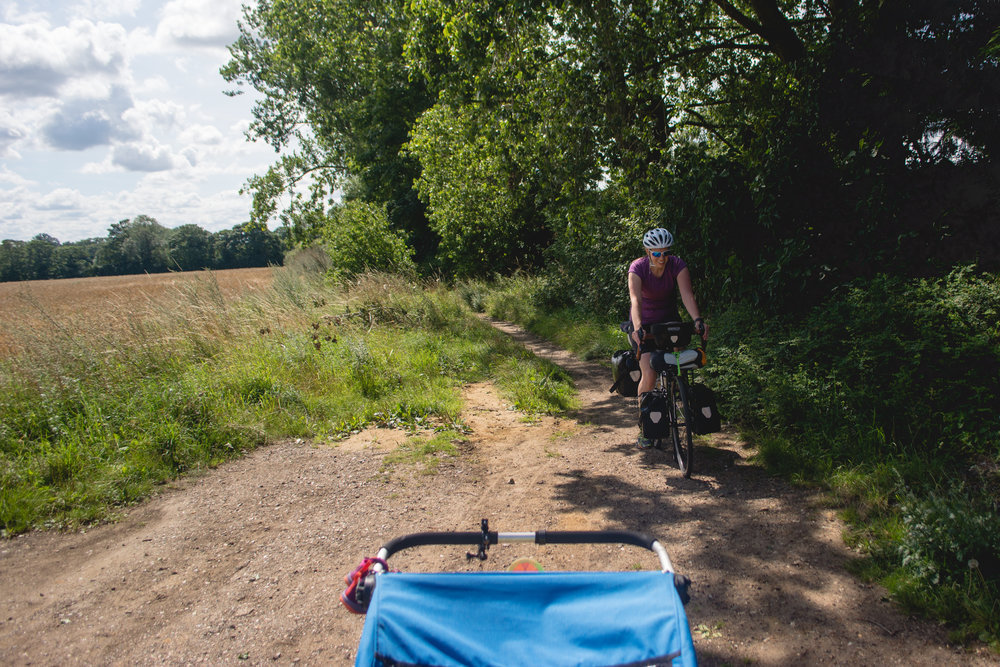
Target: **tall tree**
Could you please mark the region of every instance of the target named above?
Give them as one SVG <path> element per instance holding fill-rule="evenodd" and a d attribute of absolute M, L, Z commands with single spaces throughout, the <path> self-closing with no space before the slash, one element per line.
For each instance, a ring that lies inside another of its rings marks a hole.
<path fill-rule="evenodd" d="M 213 258 L 213 238 L 211 233 L 194 224 L 185 224 L 170 230 L 168 238 L 168 248 L 171 268 L 183 271 L 199 270 L 212 267 Z"/>
<path fill-rule="evenodd" d="M 52 262 L 53 277 L 66 278 L 88 277 L 94 275 L 94 263 L 99 247 L 104 243 L 104 239 L 86 239 L 81 241 L 64 243 L 54 250 Z"/>
<path fill-rule="evenodd" d="M 231 60 L 222 70 L 224 78 L 238 87 L 251 86 L 263 95 L 256 105 L 248 138 L 264 140 L 283 154 L 267 172 L 249 179 L 248 187 L 254 194 L 252 221 L 262 225 L 275 216 L 293 230 L 293 238 L 307 239 L 320 232 L 315 220 L 334 204 L 335 195 L 349 185 L 348 196 L 387 204 L 392 225 L 408 233 L 425 254 L 433 248 L 434 240 L 411 184 L 419 171 L 415 160 L 400 151 L 414 120 L 432 101 L 422 78 L 412 77 L 402 54 L 407 22 L 404 0 L 263 0 L 245 11 L 238 40 L 230 46 Z M 289 205 L 279 213 L 279 201 L 288 197 Z"/>
<path fill-rule="evenodd" d="M 542 252 L 552 241 L 552 232 L 544 217 L 544 202 L 558 197 L 568 179 L 559 177 L 577 164 L 560 161 L 553 142 L 544 139 L 542 124 L 546 100 L 549 30 L 531 6 L 514 3 L 483 11 L 477 6 L 432 0 L 411 3 L 412 16 L 406 55 L 439 92 L 439 102 L 416 121 L 407 150 L 419 159 L 422 170 L 416 186 L 427 203 L 432 226 L 441 238 L 440 255 L 444 268 L 462 274 L 481 274 L 539 265 Z"/>
<path fill-rule="evenodd" d="M 16 240 L 4 239 L 0 245 L 0 281 L 16 281 L 26 279 L 25 246 L 27 242 Z"/>
<path fill-rule="evenodd" d="M 650 202 L 659 205 L 667 223 L 706 239 L 692 224 L 724 233 L 730 241 L 711 245 L 723 268 L 741 267 L 730 284 L 757 283 L 771 298 L 803 285 L 828 284 L 878 269 L 919 267 L 903 258 L 911 252 L 953 262 L 961 256 L 1000 259 L 997 241 L 981 244 L 1000 197 L 989 176 L 1000 118 L 996 51 L 988 48 L 1000 19 L 1000 4 L 975 0 L 895 2 L 797 0 L 623 2 L 616 0 L 523 3 L 423 0 L 412 5 L 432 17 L 412 39 L 425 46 L 407 50 L 423 73 L 446 87 L 441 103 L 468 100 L 478 108 L 513 104 L 520 91 L 508 82 L 543 79 L 550 85 L 532 89 L 531 107 L 538 115 L 539 156 L 557 155 L 582 141 L 593 145 L 574 153 L 594 160 L 580 162 L 575 175 L 597 189 L 614 182 L 637 211 Z M 506 36 L 499 18 L 513 12 L 549 33 L 541 65 L 521 56 L 524 45 Z M 720 185 L 750 212 L 729 211 L 705 184 L 720 179 L 705 170 L 709 167 L 741 182 Z M 965 200 L 934 183 L 948 182 L 957 194 L 977 184 Z M 563 217 L 545 197 L 546 219 Z M 450 127 L 442 126 L 441 146 L 453 141 Z M 424 146 L 435 144 L 433 136 L 419 136 Z"/>
<path fill-rule="evenodd" d="M 283 257 L 283 244 L 278 235 L 270 231 L 264 226 L 253 223 L 245 223 L 226 230 L 222 230 L 214 234 L 213 245 L 215 253 L 214 267 L 221 269 L 256 267 L 266 266 L 270 264 L 280 265 Z"/>
<path fill-rule="evenodd" d="M 25 274 L 28 279 L 44 280 L 53 277 L 58 277 L 58 273 L 53 270 L 52 261 L 55 250 L 59 247 L 60 241 L 49 234 L 42 233 L 37 235 L 25 245 Z"/>
<path fill-rule="evenodd" d="M 168 271 L 167 230 L 153 218 L 146 215 L 139 215 L 132 219 L 124 219 L 112 225 L 109 230 L 107 243 L 101 247 L 96 260 L 97 271 L 104 275 L 116 275 L 148 272 L 155 273 Z"/>
<path fill-rule="evenodd" d="M 229 80 L 263 91 L 252 133 L 281 149 L 299 148 L 250 184 L 257 192 L 257 216 L 274 214 L 278 199 L 303 178 L 313 178 L 309 194 L 293 191 L 287 220 L 295 238 L 309 239 L 321 228 L 333 189 L 343 185 L 348 196 L 386 203 L 416 180 L 450 267 L 468 271 L 484 258 L 535 257 L 549 242 L 602 243 L 614 220 L 636 220 L 649 210 L 699 244 L 688 251 L 730 273 L 729 285 L 756 285 L 757 298 L 770 300 L 802 286 L 827 285 L 880 268 L 914 269 L 932 265 L 901 261 L 909 254 L 927 255 L 944 264 L 968 256 L 1000 263 L 1000 246 L 985 230 L 996 217 L 1000 198 L 992 172 L 1000 123 L 997 33 L 1000 5 L 992 0 L 708 0 L 518 0 L 416 0 L 378 4 L 365 0 L 266 0 L 248 15 L 225 72 Z"/>

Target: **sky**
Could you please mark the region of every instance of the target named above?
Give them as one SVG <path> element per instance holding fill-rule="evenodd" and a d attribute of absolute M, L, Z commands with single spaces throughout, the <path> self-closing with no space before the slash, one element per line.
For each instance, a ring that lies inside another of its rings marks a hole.
<path fill-rule="evenodd" d="M 231 88 L 218 71 L 229 60 L 226 46 L 236 40 L 244 0 L 46 0 L 15 2 L 0 0 L 0 239 L 28 240 L 45 232 L 62 242 L 105 236 L 112 223 L 144 214 L 170 228 L 191 222 L 213 232 L 247 221 L 251 198 L 238 192 L 248 177 L 264 171 L 276 156 L 266 144 L 248 142 L 243 134 L 250 123 L 253 97 L 248 93 L 232 98 L 222 93 Z"/>

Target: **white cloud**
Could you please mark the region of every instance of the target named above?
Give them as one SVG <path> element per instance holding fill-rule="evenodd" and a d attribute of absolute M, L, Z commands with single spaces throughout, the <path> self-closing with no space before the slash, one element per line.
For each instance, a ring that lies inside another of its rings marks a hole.
<path fill-rule="evenodd" d="M 157 28 L 157 37 L 164 43 L 171 43 L 183 46 L 223 47 L 233 42 L 238 37 L 237 21 L 241 16 L 241 6 L 239 2 L 208 3 L 203 0 L 169 0 L 161 12 L 160 22 Z"/>
<path fill-rule="evenodd" d="M 214 126 L 208 125 L 194 125 L 187 128 L 181 133 L 180 138 L 184 143 L 192 144 L 216 146 L 223 143 L 224 138 L 220 130 Z"/>
<path fill-rule="evenodd" d="M 20 187 L 24 187 L 34 185 L 34 183 L 25 178 L 21 175 L 15 172 L 10 171 L 7 167 L 0 167 L 0 183 L 5 183 Z"/>
<path fill-rule="evenodd" d="M 47 21 L 36 20 L 25 24 L 0 24 L 0 95 L 17 98 L 34 97 L 55 97 L 64 92 L 67 87 L 71 90 L 106 91 L 112 83 L 122 77 L 127 66 L 123 45 L 127 34 L 121 25 L 74 19 L 68 26 L 51 27 Z"/>
<path fill-rule="evenodd" d="M 126 144 L 116 145 L 112 150 L 111 163 L 128 171 L 153 172 L 170 170 L 175 166 L 176 162 L 168 147 L 159 145 L 155 140 L 151 143 L 141 143 L 135 142 Z"/>
<path fill-rule="evenodd" d="M 8 190 L 0 189 L 0 201 L 7 212 L 0 221 L 0 237 L 27 240 L 40 233 L 48 233 L 63 241 L 81 239 L 90 236 L 103 236 L 97 222 L 90 219 L 87 209 L 93 204 L 92 200 L 74 189 L 62 188 L 46 193 L 41 193 L 27 187 L 19 187 Z M 44 226 L 38 223 L 44 219 Z"/>
<path fill-rule="evenodd" d="M 85 18 L 114 18 L 124 16 L 134 16 L 141 3 L 141 0 L 79 0 L 77 4 L 70 9 L 71 14 L 76 17 Z"/>
<path fill-rule="evenodd" d="M 81 150 L 110 143 L 115 131 L 115 120 L 104 111 L 99 109 L 92 109 L 76 114 L 68 114 L 61 112 L 54 117 L 42 129 L 45 138 L 52 147 L 65 150 Z"/>
<path fill-rule="evenodd" d="M 16 158 L 21 156 L 12 146 L 25 137 L 24 129 L 11 122 L 9 124 L 0 120 L 0 157 L 9 157 Z"/>
<path fill-rule="evenodd" d="M 149 77 L 142 80 L 134 89 L 135 93 L 146 95 L 161 95 L 170 92 L 170 85 L 166 78 L 161 75 Z"/>
<path fill-rule="evenodd" d="M 0 2 L 0 238 L 28 239 L 43 231 L 65 241 L 104 235 L 112 222 L 145 212 L 169 227 L 192 222 L 214 232 L 246 220 L 250 201 L 238 191 L 250 174 L 262 172 L 275 156 L 267 146 L 247 143 L 242 133 L 250 122 L 251 94 L 236 99 L 221 95 L 225 84 L 217 70 L 228 59 L 224 47 L 236 39 L 241 0 L 80 0 L 24 2 Z M 45 9 L 28 13 L 24 7 Z"/>
<path fill-rule="evenodd" d="M 69 99 L 40 126 L 42 135 L 51 147 L 62 150 L 82 150 L 95 146 L 109 145 L 115 141 L 125 141 L 135 139 L 141 134 L 141 128 L 136 128 L 126 119 L 126 115 L 134 104 L 130 94 L 124 87 L 116 86 L 106 99 Z"/>
<path fill-rule="evenodd" d="M 163 45 L 159 43 L 158 39 L 155 35 L 153 30 L 143 26 L 141 26 L 129 31 L 126 42 L 126 51 L 133 57 L 151 54 L 157 55 L 163 52 Z"/>
<path fill-rule="evenodd" d="M 40 211 L 59 211 L 78 210 L 83 203 L 84 199 L 83 195 L 76 190 L 65 188 L 59 188 L 40 197 L 34 208 Z"/>
<path fill-rule="evenodd" d="M 186 113 L 184 108 L 177 103 L 158 99 L 153 99 L 137 102 L 134 107 L 127 110 L 122 114 L 123 119 L 133 128 L 147 134 L 157 129 L 172 129 L 182 125 Z"/>
<path fill-rule="evenodd" d="M 121 171 L 112 164 L 110 153 L 102 161 L 85 163 L 79 167 L 79 173 L 91 176 L 98 176 L 110 174 L 119 171 Z"/>
<path fill-rule="evenodd" d="M 3 14 L 3 21 L 12 24 L 18 24 L 29 23 L 37 21 L 43 21 L 47 19 L 47 14 L 42 11 L 22 11 L 22 8 L 16 3 L 6 3 L 0 7 Z"/>

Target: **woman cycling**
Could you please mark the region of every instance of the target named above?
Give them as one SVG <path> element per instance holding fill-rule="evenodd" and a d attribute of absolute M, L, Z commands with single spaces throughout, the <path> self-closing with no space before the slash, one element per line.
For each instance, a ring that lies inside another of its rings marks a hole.
<path fill-rule="evenodd" d="M 702 318 L 693 290 L 689 271 L 685 262 L 668 251 L 673 246 L 673 236 L 664 228 L 654 228 L 645 233 L 643 240 L 645 255 L 631 262 L 628 273 L 628 284 L 631 304 L 630 317 L 633 330 L 630 336 L 634 345 L 643 353 L 656 349 L 652 336 L 645 333 L 654 322 L 680 321 L 676 300 L 678 291 L 687 311 L 694 322 L 696 331 L 707 341 L 709 327 Z M 657 374 L 651 369 L 650 354 L 640 354 L 641 377 L 638 390 L 640 396 L 653 389 Z M 651 447 L 652 442 L 640 434 L 637 444 L 641 448 Z"/>

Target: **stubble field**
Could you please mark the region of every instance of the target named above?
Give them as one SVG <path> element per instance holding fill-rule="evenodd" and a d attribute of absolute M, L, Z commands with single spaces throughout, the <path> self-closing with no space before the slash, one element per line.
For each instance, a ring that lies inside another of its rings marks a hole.
<path fill-rule="evenodd" d="M 43 335 L 46 330 L 71 330 L 84 331 L 91 328 L 100 331 L 126 326 L 129 318 L 148 313 L 151 308 L 160 308 L 166 305 L 186 288 L 207 282 L 216 284 L 221 295 L 228 299 L 270 286 L 273 274 L 271 267 L 215 271 L 151 274 L 0 283 L 0 354 L 10 353 L 17 347 L 21 332 L 33 331 Z"/>

